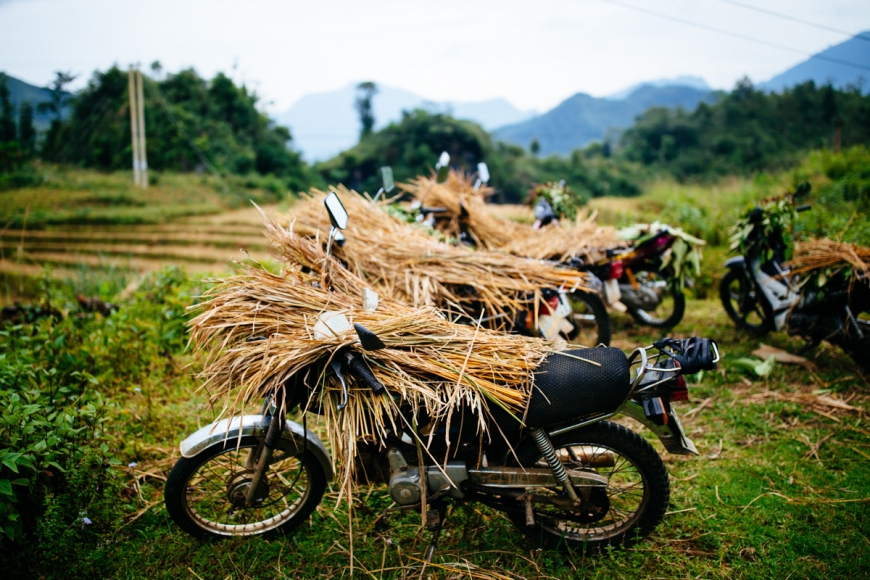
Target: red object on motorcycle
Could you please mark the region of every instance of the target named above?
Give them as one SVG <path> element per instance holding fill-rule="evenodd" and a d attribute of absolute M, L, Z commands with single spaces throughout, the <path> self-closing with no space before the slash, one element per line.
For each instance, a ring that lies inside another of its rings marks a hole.
<path fill-rule="evenodd" d="M 560 296 L 556 295 L 550 298 L 542 300 L 539 308 L 538 315 L 543 315 L 548 316 L 554 314 L 559 305 L 559 297 Z"/>
<path fill-rule="evenodd" d="M 672 401 L 687 401 L 689 398 L 689 394 L 687 384 L 685 378 L 681 375 L 676 378 L 676 388 L 673 390 L 669 400 Z"/>
<path fill-rule="evenodd" d="M 668 413 L 660 396 L 643 401 L 643 406 L 646 417 L 654 423 L 658 425 L 667 425 L 668 421 Z"/>
<path fill-rule="evenodd" d="M 618 279 L 622 277 L 624 272 L 624 268 L 622 260 L 615 260 L 611 262 L 610 275 L 609 279 Z"/>

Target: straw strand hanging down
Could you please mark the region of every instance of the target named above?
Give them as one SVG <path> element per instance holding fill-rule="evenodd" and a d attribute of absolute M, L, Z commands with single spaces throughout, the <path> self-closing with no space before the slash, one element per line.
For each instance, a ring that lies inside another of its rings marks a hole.
<path fill-rule="evenodd" d="M 362 309 L 362 293 L 366 284 L 331 257 L 328 272 L 323 271 L 327 261 L 319 241 L 301 237 L 271 222 L 266 225 L 273 234 L 279 230 L 285 269 L 278 275 L 256 266 L 241 266 L 240 274 L 219 281 L 193 309 L 198 314 L 190 321 L 191 343 L 204 356 L 203 387 L 224 416 L 241 415 L 245 404 L 277 391 L 294 376 L 290 383 L 299 386 L 304 378 L 314 388 L 312 398 L 300 401 L 301 408 L 319 408 L 326 418 L 327 429 L 339 466 L 339 481 L 344 481 L 353 467 L 357 437 L 382 443 L 385 430 L 397 421 L 393 398 L 376 395 L 349 376 L 350 403 L 342 412 L 335 411 L 341 385 L 326 369 L 331 356 L 342 346 L 363 353 L 354 331 L 316 340 L 312 330 L 319 316 L 326 311 L 343 313 L 352 323 L 360 323 L 377 334 L 386 345 L 386 349 L 364 353 L 371 369 L 391 394 L 398 394 L 402 402 L 436 417 L 447 417 L 457 405 L 466 405 L 475 411 L 482 431 L 489 404 L 495 404 L 521 417 L 531 392 L 534 371 L 552 348 L 542 340 L 500 333 L 452 323 L 432 308 L 414 308 L 383 296 L 376 311 Z"/>
<path fill-rule="evenodd" d="M 464 247 L 456 247 L 440 242 L 419 229 L 391 216 L 378 204 L 373 204 L 358 194 L 340 186 L 335 189 L 350 216 L 344 248 L 334 247 L 334 253 L 351 270 L 380 293 L 416 306 L 433 305 L 447 312 L 454 312 L 458 306 L 464 315 L 476 320 L 482 306 L 489 315 L 516 312 L 526 307 L 530 296 L 536 296 L 544 288 L 590 291 L 590 275 L 553 264 L 497 252 L 477 251 Z M 293 208 L 288 226 L 296 233 L 325 242 L 330 224 L 323 206 L 324 193 L 314 190 Z M 267 232 L 273 251 L 281 260 L 293 254 L 293 244 L 286 241 L 287 229 L 272 226 Z"/>
<path fill-rule="evenodd" d="M 537 230 L 528 225 L 496 217 L 491 214 L 485 200 L 495 191 L 485 185 L 475 192 L 470 175 L 451 171 L 446 182 L 441 185 L 429 177 L 420 176 L 408 183 L 399 183 L 398 187 L 428 207 L 441 207 L 448 211 L 437 215 L 436 226 L 442 234 L 458 238 L 460 233 L 460 219 L 464 222 L 467 232 L 477 247 L 506 252 L 515 255 L 538 259 L 565 261 L 579 256 L 593 262 L 604 257 L 603 250 L 625 245 L 625 241 L 620 238 L 615 228 L 599 225 L 594 221 L 595 213 L 584 219 L 579 218 L 573 223 L 563 221 L 559 227 L 550 226 Z M 461 217 L 461 206 L 465 209 L 465 217 Z"/>

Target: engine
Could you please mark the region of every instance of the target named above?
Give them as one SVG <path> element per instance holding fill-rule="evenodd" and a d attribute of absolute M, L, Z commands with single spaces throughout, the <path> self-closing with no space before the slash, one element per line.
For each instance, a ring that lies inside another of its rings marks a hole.
<path fill-rule="evenodd" d="M 401 452 L 395 448 L 389 448 L 387 454 L 392 472 L 390 478 L 388 487 L 392 498 L 398 505 L 412 505 L 421 502 L 422 490 L 420 472 L 420 468 L 408 466 L 407 462 Z M 460 484 L 469 478 L 463 461 L 451 461 L 443 466 L 430 466 L 426 467 L 427 481 L 427 497 L 439 492 L 446 491 L 446 495 L 459 499 L 464 497 Z"/>

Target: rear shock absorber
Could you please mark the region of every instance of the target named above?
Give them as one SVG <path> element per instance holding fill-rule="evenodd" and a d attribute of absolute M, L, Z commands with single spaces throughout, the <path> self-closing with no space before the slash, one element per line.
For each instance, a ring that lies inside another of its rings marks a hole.
<path fill-rule="evenodd" d="M 579 504 L 579 499 L 571 483 L 563 464 L 556 454 L 556 452 L 546 432 L 539 428 L 531 429 L 531 435 L 538 449 L 546 461 L 553 472 L 555 478 L 562 487 L 568 497 L 574 502 Z"/>

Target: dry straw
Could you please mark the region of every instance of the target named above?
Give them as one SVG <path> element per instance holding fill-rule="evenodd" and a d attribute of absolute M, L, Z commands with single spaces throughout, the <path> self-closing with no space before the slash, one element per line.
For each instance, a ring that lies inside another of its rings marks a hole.
<path fill-rule="evenodd" d="M 306 409 L 322 409 L 342 480 L 342 490 L 349 492 L 357 441 L 361 439 L 383 443 L 386 429 L 404 427 L 392 396 L 378 396 L 349 376 L 350 402 L 342 412 L 335 409 L 340 396 L 340 383 L 326 368 L 341 347 L 363 353 L 353 330 L 326 338 L 316 338 L 313 329 L 322 313 L 337 312 L 377 333 L 387 348 L 363 354 L 373 373 L 400 402 L 449 423 L 452 413 L 463 404 L 477 413 L 479 430 L 484 431 L 488 405 L 495 404 L 521 417 L 532 387 L 534 370 L 551 349 L 545 341 L 451 323 L 433 308 L 414 308 L 384 296 L 375 312 L 362 309 L 362 293 L 366 284 L 334 258 L 327 259 L 318 240 L 302 238 L 271 221 L 266 224 L 272 240 L 280 245 L 285 268 L 277 275 L 257 266 L 241 266 L 240 274 L 219 281 L 194 308 L 197 314 L 190 322 L 192 345 L 204 355 L 203 386 L 222 416 L 240 415 L 246 404 L 304 381 L 313 391 L 299 403 Z"/>
<path fill-rule="evenodd" d="M 790 263 L 792 273 L 797 274 L 840 270 L 846 268 L 851 268 L 853 274 L 865 277 L 870 276 L 870 248 L 823 238 L 796 243 L 794 256 Z"/>
<path fill-rule="evenodd" d="M 437 215 L 436 226 L 444 235 L 459 238 L 461 222 L 476 246 L 536 259 L 564 261 L 574 258 L 583 258 L 594 263 L 603 258 L 605 249 L 622 246 L 626 243 L 619 237 L 616 229 L 595 223 L 593 214 L 584 219 L 578 218 L 574 223 L 564 222 L 559 226 L 548 226 L 537 231 L 529 225 L 495 217 L 490 213 L 485 200 L 494 193 L 493 189 L 485 186 L 475 191 L 470 176 L 451 171 L 446 182 L 441 185 L 431 178 L 420 176 L 408 183 L 398 185 L 405 192 L 411 194 L 426 207 L 440 207 L 448 211 Z"/>
<path fill-rule="evenodd" d="M 414 306 L 435 306 L 448 313 L 462 314 L 477 319 L 484 310 L 487 316 L 512 313 L 528 307 L 531 300 L 537 300 L 542 288 L 565 288 L 569 290 L 587 290 L 591 287 L 589 274 L 560 267 L 556 264 L 523 258 L 501 252 L 476 251 L 466 247 L 456 247 L 439 241 L 421 229 L 404 222 L 386 212 L 383 204 L 374 204 L 360 195 L 339 186 L 335 190 L 350 215 L 349 225 L 345 233 L 347 240 L 342 248 L 334 247 L 335 254 L 351 271 L 381 294 Z M 324 193 L 315 190 L 294 207 L 288 226 L 295 232 L 325 244 L 330 224 L 323 206 Z M 287 229 L 270 228 L 267 234 L 274 253 L 281 259 L 289 259 L 296 250 L 294 238 L 287 236 Z"/>

